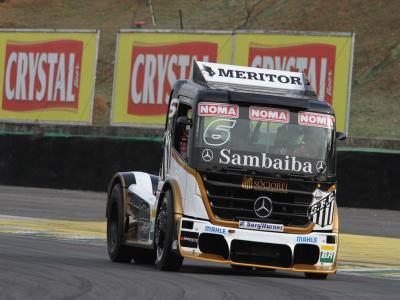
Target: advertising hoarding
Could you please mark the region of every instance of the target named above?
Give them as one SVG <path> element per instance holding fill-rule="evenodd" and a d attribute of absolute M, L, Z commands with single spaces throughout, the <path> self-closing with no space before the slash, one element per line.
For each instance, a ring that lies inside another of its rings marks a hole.
<path fill-rule="evenodd" d="M 128 30 L 122 30 L 118 33 L 114 76 L 113 99 L 111 117 L 111 125 L 122 126 L 164 127 L 165 117 L 171 89 L 176 80 L 183 79 L 189 79 L 192 73 L 193 60 L 226 63 L 230 63 L 232 44 L 231 46 L 232 36 L 229 32 L 188 31 L 177 33 L 172 31 Z"/>
<path fill-rule="evenodd" d="M 324 100 L 332 105 L 335 109 L 337 130 L 348 133 L 348 129 L 350 102 L 351 82 L 353 59 L 354 33 L 286 32 L 258 32 L 238 31 L 235 35 L 235 44 L 233 64 L 262 68 L 298 72 L 304 72 L 311 86 L 316 92 L 320 100 Z"/>
<path fill-rule="evenodd" d="M 27 123 L 66 124 L 83 125 L 91 124 L 95 82 L 99 32 L 95 30 L 33 30 L 18 29 L 14 30 L 0 30 L 0 91 L 1 99 L 0 120 L 4 122 Z"/>

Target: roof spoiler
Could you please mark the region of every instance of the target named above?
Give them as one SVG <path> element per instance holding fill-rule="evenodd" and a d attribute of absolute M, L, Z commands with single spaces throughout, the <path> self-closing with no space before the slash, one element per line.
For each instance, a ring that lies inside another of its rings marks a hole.
<path fill-rule="evenodd" d="M 192 81 L 211 88 L 216 87 L 228 86 L 233 85 L 238 87 L 262 89 L 277 89 L 281 90 L 301 92 L 305 93 L 310 91 L 310 87 L 308 82 L 303 73 L 297 72 L 292 72 L 276 70 L 256 68 L 214 63 L 198 61 L 194 61 L 192 77 Z"/>

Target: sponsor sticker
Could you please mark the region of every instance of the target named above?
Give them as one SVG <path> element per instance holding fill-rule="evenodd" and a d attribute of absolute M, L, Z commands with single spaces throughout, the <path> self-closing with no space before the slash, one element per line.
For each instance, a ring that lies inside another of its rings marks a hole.
<path fill-rule="evenodd" d="M 206 225 L 205 228 L 205 232 L 211 233 L 215 233 L 225 235 L 227 234 L 227 229 L 225 228 L 214 226 Z"/>
<path fill-rule="evenodd" d="M 202 102 L 198 104 L 198 115 L 201 116 L 226 117 L 229 118 L 238 118 L 239 116 L 239 107 L 238 105 L 226 104 L 216 103 Z"/>
<path fill-rule="evenodd" d="M 235 153 L 229 149 L 224 148 L 219 151 L 220 156 L 218 163 L 225 165 L 229 165 L 249 167 L 255 167 L 259 168 L 286 171 L 307 173 L 311 174 L 314 173 L 315 169 L 310 161 L 300 160 L 293 156 L 273 157 L 266 153 L 257 153 L 249 154 Z"/>
<path fill-rule="evenodd" d="M 334 257 L 335 253 L 334 250 L 335 250 L 334 246 L 321 246 L 320 262 L 323 263 L 333 263 L 334 261 Z"/>
<path fill-rule="evenodd" d="M 304 243 L 302 244 L 307 243 L 316 244 L 318 243 L 318 239 L 317 237 L 307 236 L 297 236 L 296 241 L 298 243 Z"/>
<path fill-rule="evenodd" d="M 299 112 L 298 115 L 298 121 L 299 125 L 318 127 L 323 128 L 334 129 L 335 123 L 335 117 L 331 115 L 309 112 Z"/>
<path fill-rule="evenodd" d="M 177 250 L 177 244 L 178 244 L 177 240 L 174 240 L 172 244 L 172 248 L 173 250 Z"/>
<path fill-rule="evenodd" d="M 321 250 L 328 251 L 334 251 L 335 249 L 335 247 L 331 245 L 322 245 L 321 248 Z"/>
<path fill-rule="evenodd" d="M 193 248 L 197 248 L 198 243 L 199 233 L 195 232 L 185 231 L 181 231 L 180 240 L 180 245 L 183 247 Z"/>
<path fill-rule="evenodd" d="M 250 120 L 261 121 L 265 121 L 283 123 L 289 123 L 289 117 L 290 115 L 288 110 L 281 109 L 277 109 L 264 107 L 260 107 L 250 106 L 249 109 L 249 118 Z"/>
<path fill-rule="evenodd" d="M 6 111 L 31 111 L 47 109 L 58 109 L 62 108 L 75 110 L 78 108 L 79 100 L 80 81 L 82 64 L 83 41 L 75 40 L 55 40 L 57 41 L 30 43 L 7 43 L 5 50 L 4 85 L 2 99 L 2 109 Z"/>
<path fill-rule="evenodd" d="M 283 232 L 284 226 L 285 225 L 279 224 L 275 224 L 258 222 L 244 221 L 239 221 L 239 228 L 256 230 L 267 231 L 279 232 Z"/>
<path fill-rule="evenodd" d="M 168 114 L 168 118 L 171 119 L 174 117 L 177 111 L 177 109 L 179 101 L 177 98 L 173 98 L 175 99 L 171 99 L 171 101 Z"/>
<path fill-rule="evenodd" d="M 235 124 L 236 124 L 236 120 L 223 118 L 224 119 L 216 119 L 209 123 L 204 132 L 203 136 L 203 140 L 207 145 L 212 146 L 221 146 L 228 142 L 230 139 L 231 134 L 230 129 L 234 128 Z"/>
<path fill-rule="evenodd" d="M 324 192 L 318 189 L 313 192 L 313 201 L 312 205 L 308 209 L 307 214 L 310 221 L 315 224 L 319 225 L 322 227 L 333 224 L 334 207 L 334 203 L 336 198 L 336 191 L 330 192 Z"/>
<path fill-rule="evenodd" d="M 249 190 L 252 189 L 259 191 L 277 192 L 286 193 L 288 192 L 288 183 L 286 182 L 279 182 L 260 179 L 254 178 L 250 176 L 244 176 L 243 180 L 241 184 L 241 188 Z"/>
<path fill-rule="evenodd" d="M 247 67 L 213 63 L 198 61 L 197 63 L 203 75 L 204 79 L 208 82 L 223 84 L 228 84 L 252 86 L 263 88 L 270 88 L 291 90 L 304 91 L 305 89 L 302 73 L 275 70 L 271 68 L 268 70 L 261 70 L 258 68 Z"/>

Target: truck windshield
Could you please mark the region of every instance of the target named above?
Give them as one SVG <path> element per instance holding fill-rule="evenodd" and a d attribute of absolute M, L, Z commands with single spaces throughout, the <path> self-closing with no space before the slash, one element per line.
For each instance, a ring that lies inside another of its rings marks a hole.
<path fill-rule="evenodd" d="M 333 150 L 334 132 L 334 116 L 327 114 L 308 112 L 294 112 L 289 110 L 255 106 L 245 107 L 240 107 L 236 105 L 201 102 L 197 109 L 196 131 L 194 145 L 194 162 L 202 166 L 224 169 L 253 170 L 270 173 L 285 173 L 307 175 L 316 175 L 321 174 L 328 175 L 334 172 Z"/>

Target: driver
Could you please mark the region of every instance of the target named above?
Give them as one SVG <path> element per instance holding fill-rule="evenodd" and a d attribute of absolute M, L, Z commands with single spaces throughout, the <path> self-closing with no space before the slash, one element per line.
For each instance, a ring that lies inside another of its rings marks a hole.
<path fill-rule="evenodd" d="M 306 157 L 321 158 L 323 157 L 324 147 L 324 141 L 326 141 L 324 129 L 321 128 L 311 127 L 304 128 L 304 133 L 301 145 L 296 149 L 295 153 Z"/>
<path fill-rule="evenodd" d="M 294 155 L 300 144 L 303 136 L 302 128 L 300 126 L 292 124 L 286 124 L 278 128 L 275 140 L 274 152 L 283 155 Z"/>
<path fill-rule="evenodd" d="M 189 130 L 185 127 L 187 126 L 183 126 L 182 129 L 181 136 L 180 134 L 180 139 L 179 150 L 180 154 L 184 160 L 187 160 L 188 156 L 188 146 L 189 134 Z"/>

